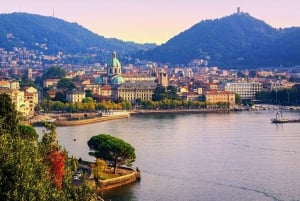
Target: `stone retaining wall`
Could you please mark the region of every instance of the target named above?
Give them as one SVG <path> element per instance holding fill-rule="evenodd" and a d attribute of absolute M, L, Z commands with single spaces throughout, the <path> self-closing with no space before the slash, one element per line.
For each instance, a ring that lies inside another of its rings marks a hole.
<path fill-rule="evenodd" d="M 128 174 L 115 178 L 105 180 L 101 180 L 98 185 L 97 188 L 98 193 L 100 191 L 101 191 L 117 187 L 123 186 L 127 184 L 132 183 L 140 179 L 140 172 L 136 171 L 131 172 L 133 173 Z"/>

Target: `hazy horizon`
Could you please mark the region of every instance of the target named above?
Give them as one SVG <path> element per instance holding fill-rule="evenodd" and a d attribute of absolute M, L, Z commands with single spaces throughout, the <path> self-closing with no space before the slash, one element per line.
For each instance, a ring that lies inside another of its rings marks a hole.
<path fill-rule="evenodd" d="M 203 20 L 221 18 L 236 13 L 238 6 L 244 12 L 248 13 L 252 16 L 265 22 L 275 28 L 284 28 L 296 26 L 300 27 L 300 2 L 297 0 L 280 0 L 276 1 L 268 0 L 204 0 L 200 1 L 194 0 L 184 0 L 163 1 L 155 0 L 142 2 L 135 0 L 120 1 L 116 0 L 106 1 L 87 0 L 87 1 L 78 0 L 73 2 L 64 0 L 47 0 L 43 1 L 25 0 L 12 0 L 8 1 L 0 1 L 0 14 L 18 12 L 22 12 L 47 16 L 54 16 L 69 22 L 75 22 L 95 33 L 108 38 L 116 38 L 125 41 L 131 41 L 139 43 L 152 43 L 161 44 Z"/>

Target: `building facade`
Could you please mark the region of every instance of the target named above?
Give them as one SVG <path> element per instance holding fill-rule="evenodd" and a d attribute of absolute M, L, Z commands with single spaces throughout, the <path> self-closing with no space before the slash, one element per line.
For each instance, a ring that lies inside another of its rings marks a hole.
<path fill-rule="evenodd" d="M 68 102 L 73 103 L 79 102 L 81 103 L 86 96 L 85 97 L 85 92 L 83 91 L 74 91 L 67 93 L 67 96 L 66 97 Z"/>
<path fill-rule="evenodd" d="M 228 83 L 221 85 L 221 89 L 225 91 L 232 92 L 237 94 L 241 96 L 242 99 L 247 99 L 254 100 L 255 98 L 255 94 L 260 91 L 262 91 L 262 84 L 258 82 L 231 82 L 233 83 Z"/>
<path fill-rule="evenodd" d="M 235 93 L 227 91 L 206 91 L 205 96 L 205 101 L 210 104 L 215 104 L 220 102 L 229 103 L 230 105 L 234 105 L 235 103 Z"/>

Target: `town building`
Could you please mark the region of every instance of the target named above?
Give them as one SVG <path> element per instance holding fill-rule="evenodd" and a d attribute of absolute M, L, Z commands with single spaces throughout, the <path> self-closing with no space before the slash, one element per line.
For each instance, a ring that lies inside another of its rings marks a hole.
<path fill-rule="evenodd" d="M 57 86 L 57 82 L 58 83 L 60 79 L 47 79 L 43 81 L 43 87 L 45 88 L 53 86 Z"/>
<path fill-rule="evenodd" d="M 11 98 L 12 102 L 15 106 L 16 110 L 20 113 L 25 116 L 29 116 L 30 112 L 29 102 L 25 100 L 24 91 L 22 91 L 14 89 L 4 88 L 0 88 L 0 94 L 8 94 Z"/>
<path fill-rule="evenodd" d="M 235 93 L 233 92 L 225 91 L 214 90 L 210 91 L 206 91 L 204 95 L 205 95 L 205 101 L 209 104 L 215 104 L 221 102 L 225 103 L 229 103 L 230 105 L 234 105 L 235 103 Z"/>
<path fill-rule="evenodd" d="M 126 101 L 133 102 L 137 100 L 151 100 L 154 90 L 156 87 L 156 78 L 149 76 L 145 74 L 126 74 L 123 78 L 122 73 L 122 69 L 121 64 L 117 58 L 116 53 L 114 52 L 110 61 L 107 67 L 107 75 L 101 75 L 96 79 L 97 83 L 101 84 L 101 92 L 100 97 L 103 97 L 103 100 L 107 100 L 109 95 L 112 101 Z"/>
<path fill-rule="evenodd" d="M 262 84 L 258 82 L 227 82 L 229 83 L 221 84 L 220 86 L 221 90 L 232 92 L 237 94 L 241 96 L 242 99 L 254 100 L 255 98 L 255 94 L 260 91 L 262 91 Z"/>
<path fill-rule="evenodd" d="M 71 103 L 82 102 L 83 100 L 86 96 L 84 91 L 72 91 L 68 93 L 67 93 L 66 97 L 67 101 Z"/>
<path fill-rule="evenodd" d="M 18 89 L 20 88 L 19 81 L 13 80 L 0 80 L 0 87 L 3 88 L 14 89 Z"/>
<path fill-rule="evenodd" d="M 29 115 L 34 115 L 35 107 L 38 103 L 38 90 L 36 88 L 32 87 L 27 87 L 23 88 L 24 93 L 24 97 L 25 101 L 28 101 L 29 105 L 29 112 L 28 110 Z"/>

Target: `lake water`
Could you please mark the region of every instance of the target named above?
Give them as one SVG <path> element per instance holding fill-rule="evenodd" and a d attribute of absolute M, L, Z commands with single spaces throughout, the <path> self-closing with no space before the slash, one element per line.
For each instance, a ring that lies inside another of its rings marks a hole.
<path fill-rule="evenodd" d="M 85 160 L 95 161 L 88 154 L 87 142 L 92 136 L 103 133 L 110 134 L 126 141 L 135 147 L 137 159 L 134 165 L 140 168 L 142 175 L 142 181 L 104 193 L 105 200 L 154 201 L 214 201 L 219 200 L 223 201 L 244 200 L 248 201 L 281 200 L 288 200 L 293 201 L 300 200 L 300 123 L 278 124 L 271 124 L 269 119 L 275 116 L 275 111 L 254 111 L 250 112 L 237 112 L 222 114 L 188 114 L 166 115 L 152 115 L 132 116 L 128 119 L 123 119 L 73 127 L 57 127 L 59 143 L 68 150 L 69 154 Z M 40 132 L 41 128 L 36 128 Z"/>

